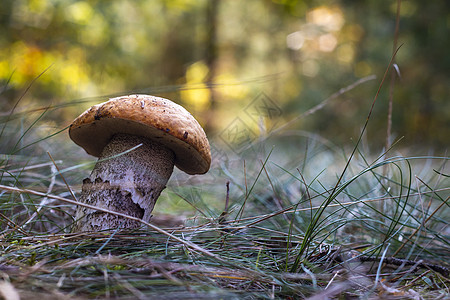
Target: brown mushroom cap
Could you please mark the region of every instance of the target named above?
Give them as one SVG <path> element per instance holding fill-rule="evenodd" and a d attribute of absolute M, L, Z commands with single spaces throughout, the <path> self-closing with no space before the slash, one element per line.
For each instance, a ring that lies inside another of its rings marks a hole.
<path fill-rule="evenodd" d="M 205 132 L 195 118 L 181 106 L 167 99 L 146 95 L 130 95 L 110 99 L 109 101 L 93 106 L 74 120 L 69 129 L 69 136 L 74 142 L 86 150 L 88 154 L 98 157 L 113 135 L 120 133 L 141 136 L 160 143 L 171 149 L 175 154 L 175 165 L 181 170 L 189 174 L 204 174 L 209 170 L 211 159 L 210 147 Z"/>

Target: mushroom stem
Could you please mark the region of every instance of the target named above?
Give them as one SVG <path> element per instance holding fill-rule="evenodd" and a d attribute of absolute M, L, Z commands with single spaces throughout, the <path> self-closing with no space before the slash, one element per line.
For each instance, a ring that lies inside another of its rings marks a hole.
<path fill-rule="evenodd" d="M 150 220 L 153 208 L 161 192 L 164 188 L 173 171 L 175 155 L 171 150 L 160 144 L 142 137 L 116 133 L 103 150 L 90 176 L 83 181 L 82 191 L 79 201 L 88 204 L 140 218 L 146 222 Z M 130 229 L 139 228 L 141 223 L 114 215 L 78 206 L 76 214 L 76 223 L 72 230 L 73 232 L 84 231 L 96 231 L 115 228 L 123 228 Z M 132 151 L 120 154 L 139 144 L 143 144 Z"/>

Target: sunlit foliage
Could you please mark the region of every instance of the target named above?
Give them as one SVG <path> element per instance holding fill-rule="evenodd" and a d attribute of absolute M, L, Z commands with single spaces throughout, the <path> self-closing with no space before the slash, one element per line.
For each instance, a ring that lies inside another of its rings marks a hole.
<path fill-rule="evenodd" d="M 206 0 L 146 1 L 4 0 L 0 12 L 0 68 L 1 100 L 5 111 L 11 108 L 32 80 L 42 74 L 27 94 L 28 102 L 38 106 L 68 102 L 81 97 L 97 97 L 115 94 L 142 92 L 167 96 L 187 106 L 211 132 L 221 132 L 248 103 L 263 91 L 282 108 L 284 121 L 301 114 L 343 87 L 363 77 L 375 74 L 379 79 L 366 84 L 328 105 L 315 115 L 296 123 L 294 127 L 333 136 L 339 141 L 347 142 L 356 136 L 392 53 L 397 1 L 324 1 L 268 0 L 236 1 Z M 399 44 L 401 48 L 396 59 L 398 73 L 394 93 L 394 139 L 405 135 L 404 146 L 427 143 L 438 150 L 447 142 L 450 105 L 448 99 L 450 61 L 448 57 L 449 5 L 447 1 L 430 2 L 406 0 L 401 2 Z M 382 147 L 385 135 L 388 88 L 386 83 L 375 111 L 374 126 L 369 129 L 370 139 L 376 146 Z M 76 115 L 69 110 L 61 114 L 65 116 Z"/>

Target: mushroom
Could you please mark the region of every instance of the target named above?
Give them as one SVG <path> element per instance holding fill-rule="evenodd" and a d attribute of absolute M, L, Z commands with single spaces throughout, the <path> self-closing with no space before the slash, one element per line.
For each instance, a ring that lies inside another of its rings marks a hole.
<path fill-rule="evenodd" d="M 80 202 L 133 216 L 149 222 L 155 204 L 172 173 L 174 165 L 188 174 L 205 174 L 209 169 L 211 161 L 210 147 L 205 132 L 195 118 L 181 106 L 167 99 L 146 95 L 130 95 L 110 99 L 109 101 L 93 106 L 73 121 L 69 128 L 69 137 L 89 154 L 99 158 L 89 177 L 83 180 Z M 134 229 L 140 227 L 140 222 L 84 207 L 78 205 L 76 213 L 76 220 L 72 231 L 95 231 L 116 228 Z"/>

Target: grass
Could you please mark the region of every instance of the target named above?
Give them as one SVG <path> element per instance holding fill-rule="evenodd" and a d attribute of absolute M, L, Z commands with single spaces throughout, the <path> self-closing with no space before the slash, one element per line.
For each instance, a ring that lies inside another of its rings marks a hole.
<path fill-rule="evenodd" d="M 67 232 L 73 209 L 63 197 L 49 196 L 45 202 L 41 193 L 2 187 L 2 252 L 0 268 L 3 275 L 3 283 L 9 285 L 24 298 L 46 294 L 56 299 L 73 297 L 118 298 L 122 299 L 160 297 L 187 299 L 192 298 L 293 298 L 324 294 L 334 297 L 358 297 L 369 298 L 376 295 L 433 298 L 448 294 L 448 196 L 449 192 L 448 179 L 442 175 L 446 159 L 434 157 L 410 158 L 398 157 L 367 166 L 361 156 L 361 163 L 338 187 L 335 196 L 330 200 L 334 186 L 328 187 L 321 182 L 322 173 L 308 182 L 302 176 L 290 173 L 268 159 L 265 165 L 247 171 L 247 180 L 254 188 L 243 193 L 231 185 L 229 214 L 219 214 L 220 210 L 197 213 L 181 227 L 164 228 L 171 235 L 188 242 L 177 241 L 166 234 L 151 230 L 71 234 Z M 33 191 L 41 189 L 45 191 L 44 182 L 52 183 L 52 173 L 37 180 L 33 170 L 50 166 L 42 163 L 28 166 L 15 181 L 16 186 L 34 186 Z M 429 177 L 412 176 L 414 161 L 439 161 L 435 171 L 427 172 Z M 63 182 L 55 179 L 51 195 L 66 193 Z M 293 186 L 304 186 L 299 197 L 288 196 Z M 388 176 L 381 175 L 383 166 L 389 166 Z M 240 204 L 245 203 L 247 208 L 241 217 Z M 223 195 L 216 194 L 216 198 L 226 198 L 226 188 Z M 379 202 L 384 203 L 384 212 L 379 210 Z M 286 174 L 285 178 L 276 177 L 277 172 Z M 5 175 L 3 183 L 9 183 Z M 308 165 L 303 169 L 308 173 Z"/>
<path fill-rule="evenodd" d="M 176 171 L 154 210 L 154 221 L 150 224 L 143 222 L 142 230 L 70 234 L 80 183 L 92 167 L 92 162 L 84 161 L 82 152 L 71 145 L 58 127 L 52 128 L 40 124 L 53 110 L 47 108 L 24 115 L 17 111 L 2 117 L 0 176 L 0 294 L 6 299 L 34 299 L 42 297 L 49 299 L 157 299 L 161 298 L 186 299 L 265 299 L 390 298 L 435 299 L 449 297 L 449 194 L 448 157 L 427 156 L 413 157 L 390 154 L 395 150 L 375 155 L 364 149 L 362 137 L 370 119 L 371 109 L 359 140 L 349 150 L 332 147 L 321 138 L 283 129 L 263 139 L 256 140 L 243 152 L 238 155 L 224 150 L 214 159 L 211 171 L 206 176 L 191 178 Z M 162 218 L 161 211 L 172 213 L 172 217 Z M 214 140 L 213 149 L 223 149 Z"/>

